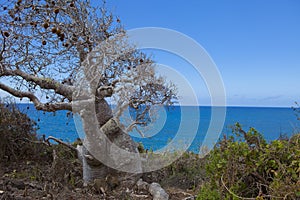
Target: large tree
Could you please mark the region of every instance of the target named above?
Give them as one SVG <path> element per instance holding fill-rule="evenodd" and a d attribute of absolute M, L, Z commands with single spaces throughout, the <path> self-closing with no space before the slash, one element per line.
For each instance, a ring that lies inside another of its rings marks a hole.
<path fill-rule="evenodd" d="M 155 74 L 153 61 L 127 40 L 126 33 L 121 24 L 119 19 L 106 10 L 104 4 L 98 8 L 93 8 L 88 0 L 10 0 L 1 4 L 0 26 L 1 32 L 0 39 L 1 43 L 0 50 L 0 88 L 16 97 L 27 98 L 35 105 L 36 109 L 51 112 L 66 110 L 80 114 L 85 132 L 84 147 L 78 147 L 79 156 L 83 162 L 83 171 L 85 183 L 98 178 L 107 178 L 108 174 L 112 174 L 123 180 L 135 180 L 128 173 L 120 175 L 117 170 L 141 173 L 141 163 L 136 158 L 125 161 L 118 165 L 113 163 L 128 152 L 137 153 L 136 145 L 126 132 L 140 125 L 145 125 L 149 122 L 145 118 L 151 106 L 157 104 L 171 105 L 176 97 L 174 86 Z M 119 118 L 123 112 L 128 106 L 137 111 L 131 124 L 126 127 L 120 123 Z M 112 148 L 108 147 L 107 143 L 114 144 L 124 150 L 123 154 Z M 99 152 L 109 158 L 107 163 L 103 155 L 99 158 L 90 152 Z M 116 106 L 114 111 L 108 102 L 108 97 Z M 107 166 L 112 164 L 113 168 Z M 106 162 L 104 166 L 101 162 Z"/>

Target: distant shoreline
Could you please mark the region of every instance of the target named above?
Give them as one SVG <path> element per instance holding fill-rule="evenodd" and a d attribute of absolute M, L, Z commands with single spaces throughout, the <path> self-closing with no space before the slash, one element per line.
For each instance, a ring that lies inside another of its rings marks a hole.
<path fill-rule="evenodd" d="M 249 106 L 240 105 L 242 106 L 236 105 L 220 106 L 201 105 L 174 105 L 172 106 L 179 107 L 198 107 L 196 106 L 201 107 L 220 107 L 224 108 L 222 107 L 231 108 L 276 108 L 291 109 L 294 107 L 292 106 L 255 106 L 247 105 Z M 28 105 L 33 105 L 33 103 L 28 102 L 30 103 L 28 103 L 20 102 L 15 104 L 19 104 Z M 115 106 L 117 105 L 113 105 L 111 106 Z"/>

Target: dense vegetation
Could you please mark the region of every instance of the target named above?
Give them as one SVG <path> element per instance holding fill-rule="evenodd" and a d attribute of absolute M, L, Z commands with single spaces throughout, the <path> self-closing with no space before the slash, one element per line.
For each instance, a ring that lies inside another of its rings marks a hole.
<path fill-rule="evenodd" d="M 198 155 L 187 152 L 175 162 L 163 169 L 142 175 L 143 180 L 151 182 L 160 182 L 164 188 L 175 188 L 174 194 L 178 195 L 179 190 L 189 191 L 191 195 L 198 192 L 197 200 L 218 199 L 300 199 L 300 133 L 290 137 L 282 137 L 277 140 L 267 142 L 260 133 L 253 128 L 246 132 L 242 128 L 238 123 L 234 126 L 232 136 L 223 138 L 204 159 L 200 159 Z M 64 146 L 56 145 L 49 146 L 36 136 L 36 123 L 29 119 L 27 115 L 20 112 L 14 104 L 6 104 L 0 101 L 0 164 L 5 164 L 6 174 L 0 180 L 0 189 L 8 190 L 5 182 L 13 185 L 16 179 L 21 179 L 24 184 L 30 185 L 28 181 L 39 181 L 40 185 L 55 183 L 51 191 L 42 191 L 33 187 L 32 194 L 37 197 L 50 194 L 55 196 L 56 192 L 61 195 L 61 189 L 65 187 L 72 188 L 82 188 L 80 165 L 76 160 L 76 155 Z M 92 186 L 86 191 L 97 195 L 97 190 Z M 71 192 L 63 191 L 63 195 L 73 196 Z M 139 149 L 142 153 L 144 148 L 140 145 Z M 29 165 L 29 161 L 36 161 Z"/>
<path fill-rule="evenodd" d="M 11 103 L 5 103 L 0 100 L 0 160 L 5 161 L 15 161 L 24 158 L 24 156 L 35 156 L 40 154 L 41 150 L 39 145 L 34 145 L 33 141 L 37 141 L 36 130 L 37 127 L 35 122 L 30 119 L 27 115 L 19 111 L 15 104 Z"/>
<path fill-rule="evenodd" d="M 241 125 L 237 123 L 233 130 L 233 135 L 228 138 L 224 137 L 213 150 L 207 158 L 206 173 L 209 179 L 201 188 L 198 196 L 198 200 L 203 199 L 296 199 L 300 198 L 300 134 L 295 135 L 289 139 L 285 137 L 280 138 L 269 143 L 268 144 L 261 134 L 252 127 L 247 133 L 242 129 Z"/>
<path fill-rule="evenodd" d="M 73 188 L 82 186 L 81 177 L 82 179 L 80 163 L 76 158 L 76 154 L 68 148 L 62 145 L 49 145 L 44 139 L 37 136 L 36 131 L 38 127 L 36 123 L 18 109 L 17 105 L 9 101 L 4 101 L 0 99 L 0 192 L 0 199 L 40 199 L 46 197 L 65 199 L 71 196 L 71 192 L 65 191 L 65 187 Z"/>

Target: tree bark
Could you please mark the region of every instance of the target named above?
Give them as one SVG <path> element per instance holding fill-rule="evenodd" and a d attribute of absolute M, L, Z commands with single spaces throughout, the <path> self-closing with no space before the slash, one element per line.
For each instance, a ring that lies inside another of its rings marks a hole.
<path fill-rule="evenodd" d="M 93 123 L 89 112 L 82 115 L 86 137 L 84 141 L 84 146 L 77 148 L 79 157 L 82 161 L 83 167 L 83 178 L 85 184 L 92 183 L 95 179 L 100 179 L 109 185 L 113 185 L 114 187 L 107 187 L 112 189 L 119 185 L 124 185 L 127 187 L 133 187 L 140 177 L 142 171 L 141 160 L 137 157 L 138 153 L 137 146 L 130 136 L 121 129 L 113 118 L 112 111 L 106 100 L 102 98 L 95 101 L 95 110 L 98 127 L 104 135 L 94 135 L 95 130 L 91 129 L 92 123 Z M 127 154 L 120 153 L 114 149 L 113 144 L 129 153 L 133 153 L 134 157 L 127 156 L 125 160 L 122 156 Z M 104 159 L 99 162 L 97 155 L 102 154 L 101 159 Z M 101 162 L 106 160 L 105 165 Z M 105 136 L 108 140 L 104 140 Z M 125 171 L 130 170 L 130 173 Z M 93 154 L 97 151 L 96 155 Z"/>

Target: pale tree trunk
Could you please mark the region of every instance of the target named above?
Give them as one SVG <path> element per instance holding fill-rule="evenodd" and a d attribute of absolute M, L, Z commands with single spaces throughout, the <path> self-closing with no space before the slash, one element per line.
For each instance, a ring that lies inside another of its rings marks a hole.
<path fill-rule="evenodd" d="M 142 173 L 141 161 L 139 157 L 136 144 L 132 140 L 130 136 L 121 129 L 113 118 L 112 111 L 110 107 L 104 98 L 106 96 L 99 94 L 97 100 L 91 103 L 92 109 L 88 106 L 81 104 L 81 98 L 86 99 L 85 95 L 80 96 L 71 103 L 60 102 L 56 103 L 42 103 L 33 93 L 16 90 L 4 84 L 0 83 L 0 89 L 4 90 L 17 97 L 28 97 L 34 104 L 37 109 L 46 111 L 67 110 L 71 110 L 75 113 L 79 113 L 82 119 L 84 130 L 86 134 L 84 141 L 85 146 L 77 147 L 78 156 L 81 160 L 83 165 L 83 177 L 85 184 L 93 182 L 96 179 L 100 179 L 109 181 L 110 179 L 117 180 L 118 183 L 123 183 L 130 187 L 136 182 L 139 177 L 137 174 Z M 38 84 L 43 88 L 49 89 L 53 89 L 58 93 L 63 95 L 71 99 L 74 90 L 73 86 L 62 85 L 53 80 L 49 81 L 43 78 L 39 79 L 18 70 L 16 71 L 4 71 L 4 74 L 9 75 L 18 75 L 29 81 L 32 81 Z M 129 155 L 123 152 L 117 151 L 105 140 L 103 139 L 103 135 L 99 134 L 99 129 L 105 134 L 111 143 L 129 152 L 135 153 L 135 155 Z M 87 149 L 102 154 L 101 158 L 110 162 L 108 167 L 97 160 Z M 121 169 L 134 173 L 123 173 L 115 169 Z M 78 102 L 78 107 L 72 106 Z M 107 159 L 103 158 L 107 155 Z M 111 166 L 114 166 L 112 170 Z"/>
<path fill-rule="evenodd" d="M 102 136 L 94 135 L 95 130 L 91 127 L 92 122 L 90 112 L 86 111 L 86 113 L 81 115 L 83 119 L 84 129 L 86 133 L 86 137 L 84 143 L 85 145 L 77 148 L 79 155 L 79 159 L 82 159 L 84 184 L 92 183 L 96 180 L 101 180 L 109 185 L 111 189 L 121 184 L 130 188 L 136 183 L 139 178 L 142 171 L 141 162 L 138 155 L 137 145 L 128 134 L 123 131 L 118 125 L 113 118 L 112 111 L 105 98 L 95 101 L 96 119 L 102 132 L 106 135 L 110 142 L 129 152 L 136 153 L 133 159 L 128 159 L 125 161 L 120 163 L 120 169 L 130 169 L 132 173 L 122 172 L 117 169 L 115 164 L 124 158 L 121 158 L 122 154 L 116 153 L 112 149 L 110 144 L 104 140 Z M 103 155 L 100 158 L 110 160 L 106 165 L 97 160 L 96 156 L 88 151 L 87 149 Z M 111 166 L 110 162 L 114 162 Z M 110 166 L 106 166 L 108 163 Z"/>

